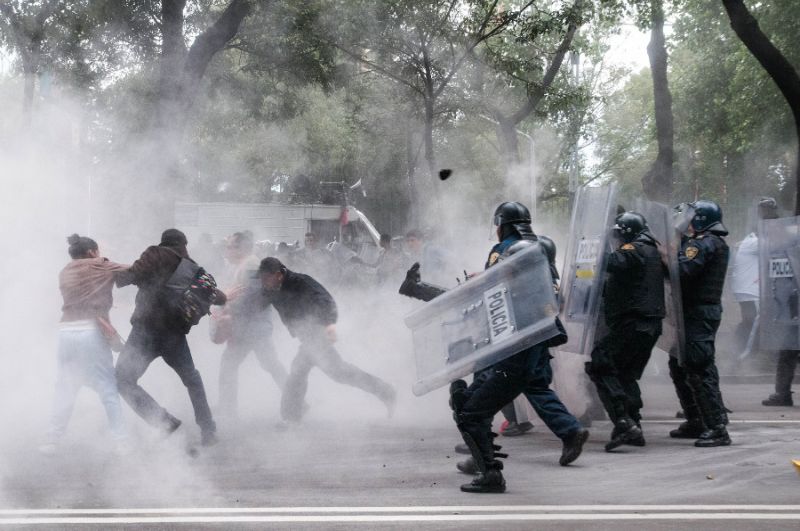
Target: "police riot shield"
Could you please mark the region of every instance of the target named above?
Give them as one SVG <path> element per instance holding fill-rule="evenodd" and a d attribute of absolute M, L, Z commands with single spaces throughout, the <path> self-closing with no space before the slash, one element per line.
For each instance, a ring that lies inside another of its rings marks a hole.
<path fill-rule="evenodd" d="M 800 271 L 800 217 L 791 217 L 778 219 L 762 220 L 759 225 L 760 291 L 759 324 L 760 330 L 760 347 L 765 350 L 800 349 L 800 303 L 798 299 L 799 287 L 796 272 Z"/>
<path fill-rule="evenodd" d="M 666 315 L 663 321 L 663 331 L 656 346 L 660 349 L 683 361 L 684 344 L 685 338 L 683 324 L 683 316 L 678 259 L 680 247 L 680 233 L 676 230 L 673 209 L 662 204 L 641 199 L 637 199 L 631 206 L 630 210 L 638 212 L 645 217 L 652 236 L 660 242 L 658 247 L 666 270 L 664 291 Z"/>
<path fill-rule="evenodd" d="M 405 318 L 406 325 L 412 330 L 418 380 L 413 387 L 414 394 L 418 396 L 496 363 L 529 347 L 556 336 L 559 332 L 556 325 L 557 305 L 548 261 L 539 243 L 513 255 L 466 282 L 427 303 Z"/>
<path fill-rule="evenodd" d="M 562 322 L 566 328 L 570 340 L 558 350 L 581 354 L 589 354 L 593 344 L 604 279 L 606 254 L 609 249 L 608 240 L 609 231 L 616 213 L 616 186 L 612 185 L 600 187 L 581 187 L 576 194 L 573 209 L 561 286 L 563 306 Z"/>

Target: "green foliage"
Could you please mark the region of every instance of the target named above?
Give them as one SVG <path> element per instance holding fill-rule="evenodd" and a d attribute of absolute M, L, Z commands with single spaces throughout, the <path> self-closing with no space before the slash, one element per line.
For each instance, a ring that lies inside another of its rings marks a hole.
<path fill-rule="evenodd" d="M 670 79 L 675 119 L 676 178 L 675 201 L 701 196 L 714 198 L 733 211 L 743 212 L 754 197 L 765 195 L 783 196 L 785 206 L 790 207 L 794 184 L 788 181 L 796 144 L 793 119 L 786 102 L 772 81 L 731 30 L 720 2 L 685 1 L 677 2 L 670 48 Z M 647 165 L 655 156 L 655 134 L 652 116 L 652 84 L 648 70 L 631 77 L 627 84 L 612 95 L 602 115 L 598 143 L 598 155 L 611 174 L 633 192 Z M 796 45 L 800 20 L 796 3 L 784 0 L 753 5 L 753 10 L 762 28 L 793 64 L 800 67 L 800 48 Z"/>
<path fill-rule="evenodd" d="M 648 70 L 631 73 L 604 63 L 610 37 L 623 22 L 649 28 L 653 0 L 604 0 L 579 4 L 572 0 L 299 0 L 292 2 L 258 2 L 225 51 L 217 54 L 207 69 L 187 125 L 180 168 L 196 198 L 206 200 L 264 201 L 274 199 L 273 182 L 302 174 L 313 181 L 362 181 L 368 194 L 359 203 L 380 226 L 399 232 L 407 221 L 412 183 L 423 200 L 434 198 L 443 185 L 426 177 L 425 124 L 429 123 L 434 159 L 455 171 L 447 186 L 479 210 L 508 195 L 527 194 L 527 164 L 508 178 L 493 116 L 514 114 L 541 85 L 544 73 L 571 22 L 583 23 L 570 49 L 579 55 L 580 76 L 570 71 L 571 54 L 535 111 L 516 126 L 533 137 L 542 199 L 551 210 L 566 207 L 569 166 L 577 166 L 581 183 L 616 179 L 627 196 L 639 195 L 641 178 L 656 156 L 651 75 Z M 720 3 L 695 0 L 665 0 L 676 135 L 676 200 L 705 195 L 734 208 L 756 194 L 791 195 L 794 184 L 787 181 L 796 143 L 792 118 L 780 92 L 732 32 Z M 85 108 L 81 147 L 105 180 L 115 178 L 106 169 L 135 152 L 130 148 L 144 141 L 159 96 L 160 0 L 46 2 L 6 1 L 30 35 L 44 9 L 53 9 L 41 24 L 41 45 L 34 71 L 39 83 L 38 98 L 70 92 Z M 794 65 L 800 66 L 800 11 L 795 0 L 748 3 L 766 33 Z M 188 0 L 183 31 L 187 45 L 219 16 L 229 0 Z M 21 74 L 25 42 L 14 38 L 8 13 L 0 13 L 0 46 L 17 61 Z M 0 87 L 7 103 L 23 84 L 9 79 Z M 527 138 L 519 135 L 520 155 L 527 158 Z M 5 120 L 1 132 L 9 134 L 11 121 Z"/>

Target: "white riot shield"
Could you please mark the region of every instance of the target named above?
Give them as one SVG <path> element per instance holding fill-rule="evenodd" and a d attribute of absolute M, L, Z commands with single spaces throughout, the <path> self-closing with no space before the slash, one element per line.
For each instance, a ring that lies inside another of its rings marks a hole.
<path fill-rule="evenodd" d="M 599 187 L 581 187 L 576 194 L 574 204 L 561 286 L 563 306 L 562 311 L 562 320 L 570 340 L 558 350 L 589 355 L 593 344 L 605 274 L 606 260 L 606 253 L 609 249 L 608 235 L 616 213 L 616 185 L 607 186 Z"/>
<path fill-rule="evenodd" d="M 768 220 L 762 220 L 759 225 L 760 291 L 759 323 L 760 333 L 760 347 L 764 350 L 800 349 L 800 314 L 799 289 L 797 272 L 800 272 L 800 217 L 792 217 Z"/>
<path fill-rule="evenodd" d="M 660 203 L 638 199 L 633 204 L 631 209 L 643 215 L 646 220 L 651 233 L 659 242 L 659 251 L 668 274 L 665 278 L 665 303 L 666 315 L 663 321 L 663 331 L 656 346 L 682 361 L 683 357 L 685 336 L 683 326 L 683 316 L 678 259 L 678 255 L 680 248 L 680 235 L 674 225 L 674 216 L 673 209 Z"/>
<path fill-rule="evenodd" d="M 414 394 L 418 396 L 494 364 L 527 348 L 552 338 L 559 333 L 555 321 L 558 312 L 548 261 L 540 245 L 536 244 L 513 255 L 466 282 L 427 303 L 405 318 L 406 325 L 412 330 L 417 370 L 417 381 L 413 387 Z"/>

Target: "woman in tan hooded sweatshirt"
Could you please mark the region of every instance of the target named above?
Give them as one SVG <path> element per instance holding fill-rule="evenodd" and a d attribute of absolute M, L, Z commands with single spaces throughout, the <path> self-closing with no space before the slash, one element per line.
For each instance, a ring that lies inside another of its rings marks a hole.
<path fill-rule="evenodd" d="M 125 270 L 130 266 L 120 265 L 100 256 L 97 243 L 90 238 L 74 234 L 67 238 L 71 260 L 59 274 L 59 286 L 63 298 L 62 317 L 59 327 L 57 379 L 48 441 L 39 448 L 43 453 L 52 454 L 58 449 L 58 444 L 65 432 L 80 388 L 87 385 L 99 395 L 107 414 L 117 453 L 127 453 L 127 434 L 116 384 L 111 346 L 119 338 L 109 323 L 109 312 L 113 304 L 112 291 L 116 274 Z"/>

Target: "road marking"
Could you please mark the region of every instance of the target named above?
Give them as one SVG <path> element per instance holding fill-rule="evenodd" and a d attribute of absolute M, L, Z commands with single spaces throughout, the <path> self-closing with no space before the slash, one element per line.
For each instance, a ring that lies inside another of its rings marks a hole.
<path fill-rule="evenodd" d="M 210 507 L 188 508 L 184 507 L 140 508 L 104 508 L 22 509 L 8 509 L 0 510 L 0 516 L 31 515 L 116 515 L 131 514 L 135 515 L 158 514 L 237 514 L 260 513 L 269 514 L 292 513 L 376 513 L 457 512 L 563 512 L 602 511 L 622 512 L 629 511 L 714 511 L 718 512 L 733 511 L 800 511 L 800 505 L 776 504 L 732 505 L 707 505 L 685 504 L 659 505 L 625 504 L 621 505 L 503 505 L 439 506 L 346 506 L 276 507 Z"/>
<path fill-rule="evenodd" d="M 732 419 L 728 421 L 731 424 L 800 424 L 800 420 L 777 419 L 771 420 L 760 420 Z M 664 420 L 642 420 L 641 422 L 645 424 L 680 424 L 686 421 L 681 419 L 669 420 Z"/>
<path fill-rule="evenodd" d="M 652 513 L 542 513 L 490 514 L 423 514 L 413 515 L 405 514 L 383 515 L 288 515 L 208 516 L 99 517 L 72 517 L 0 518 L 0 525 L 82 525 L 97 524 L 101 525 L 122 524 L 224 524 L 247 523 L 356 523 L 425 522 L 489 522 L 512 521 L 562 521 L 679 520 L 800 520 L 800 513 L 727 513 L 656 512 Z"/>
<path fill-rule="evenodd" d="M 490 522 L 515 521 L 666 520 L 800 520 L 800 505 L 505 505 L 483 506 L 341 507 L 262 507 L 174 508 L 14 509 L 0 510 L 0 526 L 25 525 L 197 524 L 275 523 L 359 523 L 422 522 Z"/>

